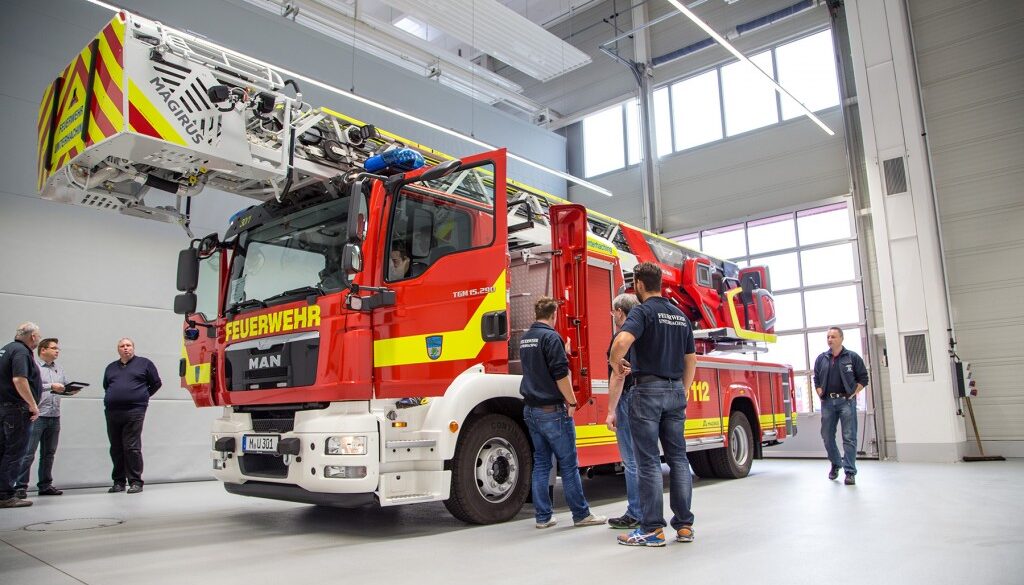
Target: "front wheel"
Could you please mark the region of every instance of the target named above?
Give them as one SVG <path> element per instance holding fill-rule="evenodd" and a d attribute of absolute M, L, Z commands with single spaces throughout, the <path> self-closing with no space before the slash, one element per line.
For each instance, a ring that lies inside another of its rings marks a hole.
<path fill-rule="evenodd" d="M 754 453 L 753 435 L 750 424 L 745 414 L 739 411 L 735 411 L 730 414 L 728 435 L 729 443 L 728 447 L 721 449 L 717 449 L 709 453 L 710 462 L 716 476 L 722 478 L 738 479 L 748 475 L 752 464 Z"/>
<path fill-rule="evenodd" d="M 520 511 L 528 495 L 532 470 L 532 456 L 530 446 L 523 429 L 510 418 L 499 414 L 489 414 L 468 421 L 459 440 L 452 463 L 451 495 L 444 505 L 453 516 L 470 524 L 489 524 L 507 521 Z"/>

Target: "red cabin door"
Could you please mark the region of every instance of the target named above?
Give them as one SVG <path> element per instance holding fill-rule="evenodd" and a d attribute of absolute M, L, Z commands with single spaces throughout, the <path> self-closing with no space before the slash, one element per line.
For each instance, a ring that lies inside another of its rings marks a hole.
<path fill-rule="evenodd" d="M 555 205 L 550 208 L 553 256 L 552 266 L 553 286 L 552 295 L 559 304 L 559 310 L 557 314 L 556 330 L 569 344 L 569 364 L 573 389 L 578 405 L 586 405 L 591 396 L 591 379 L 588 326 L 588 312 L 587 231 L 586 208 L 581 205 L 571 204 L 567 205 Z"/>
<path fill-rule="evenodd" d="M 457 375 L 478 364 L 490 371 L 507 371 L 508 349 L 508 270 L 505 153 L 503 149 L 462 159 L 460 169 L 437 180 L 409 183 L 389 193 L 385 207 L 386 220 L 374 247 L 373 279 L 378 285 L 395 291 L 395 304 L 373 310 L 374 389 L 376 398 L 392 398 L 442 396 Z"/>

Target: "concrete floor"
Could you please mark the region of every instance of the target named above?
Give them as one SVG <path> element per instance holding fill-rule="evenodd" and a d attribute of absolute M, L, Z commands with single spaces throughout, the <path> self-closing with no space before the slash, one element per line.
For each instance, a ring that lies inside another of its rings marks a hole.
<path fill-rule="evenodd" d="M 0 510 L 0 584 L 15 585 L 212 583 L 217 585 L 369 582 L 373 579 L 398 583 L 438 583 L 537 584 L 561 582 L 612 583 L 715 581 L 721 582 L 916 584 L 1019 584 L 1024 582 L 1024 497 L 1024 460 L 950 465 L 862 462 L 856 487 L 826 480 L 827 463 L 807 460 L 756 461 L 752 476 L 740 481 L 697 481 L 694 492 L 697 542 L 686 545 L 673 542 L 661 549 L 623 547 L 613 543 L 616 532 L 605 527 L 573 528 L 566 508 L 556 510 L 560 525 L 544 531 L 534 529 L 530 505 L 514 521 L 499 526 L 468 526 L 453 519 L 440 503 L 385 509 L 340 510 L 231 496 L 216 482 L 148 485 L 141 495 L 109 494 L 100 489 L 67 490 L 62 497 L 35 498 L 32 508 Z M 599 476 L 583 483 L 596 513 L 617 515 L 624 510 L 622 477 Z"/>

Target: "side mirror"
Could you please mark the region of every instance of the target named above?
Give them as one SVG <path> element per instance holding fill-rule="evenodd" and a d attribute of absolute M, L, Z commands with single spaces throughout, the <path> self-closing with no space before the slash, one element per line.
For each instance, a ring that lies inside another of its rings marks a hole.
<path fill-rule="evenodd" d="M 447 161 L 429 169 L 415 179 L 417 181 L 424 181 L 435 180 L 445 176 L 459 169 L 462 165 L 462 161 L 457 159 Z"/>
<path fill-rule="evenodd" d="M 179 252 L 177 271 L 177 289 L 180 291 L 193 291 L 198 287 L 199 271 L 199 262 L 198 253 L 196 249 L 190 247 Z"/>
<path fill-rule="evenodd" d="M 173 309 L 175 314 L 184 315 L 188 315 L 195 312 L 197 304 L 197 298 L 194 292 L 186 292 L 175 296 Z"/>
<path fill-rule="evenodd" d="M 355 180 L 350 187 L 350 194 L 347 226 L 348 242 L 361 242 L 363 236 L 360 221 L 365 221 L 366 217 L 365 200 L 363 193 L 364 189 L 364 180 Z"/>
<path fill-rule="evenodd" d="M 362 261 L 361 250 L 358 244 L 350 242 L 344 245 L 342 256 L 342 270 L 345 275 L 357 273 L 362 271 L 363 265 Z"/>

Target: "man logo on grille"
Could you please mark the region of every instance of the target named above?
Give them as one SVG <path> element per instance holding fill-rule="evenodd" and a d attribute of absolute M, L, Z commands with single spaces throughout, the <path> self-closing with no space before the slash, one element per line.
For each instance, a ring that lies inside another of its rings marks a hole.
<path fill-rule="evenodd" d="M 426 348 L 428 357 L 432 360 L 438 360 L 442 353 L 443 337 L 439 335 L 435 336 L 430 336 L 426 337 Z"/>

